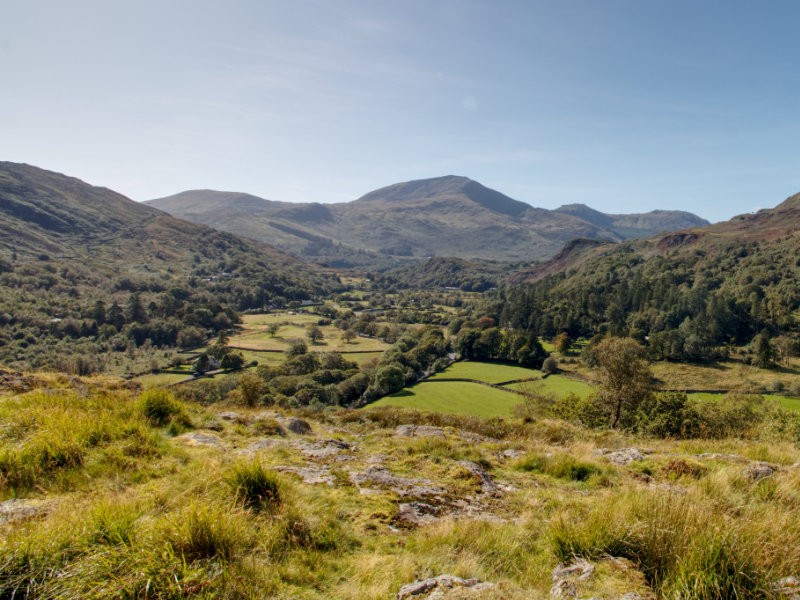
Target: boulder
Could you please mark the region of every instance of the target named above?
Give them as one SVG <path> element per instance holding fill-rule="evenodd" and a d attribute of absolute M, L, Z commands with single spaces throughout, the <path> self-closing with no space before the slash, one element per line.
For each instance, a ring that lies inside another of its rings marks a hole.
<path fill-rule="evenodd" d="M 307 421 L 293 417 L 291 417 L 282 421 L 286 429 L 295 434 L 302 435 L 310 434 L 313 430 Z"/>
<path fill-rule="evenodd" d="M 594 565 L 583 559 L 576 559 L 569 563 L 561 563 L 552 571 L 552 586 L 550 592 L 551 598 L 573 598 L 577 597 L 577 583 L 587 580 L 592 576 L 595 570 Z"/>
<path fill-rule="evenodd" d="M 743 472 L 745 476 L 746 476 L 754 481 L 758 481 L 772 476 L 777 472 L 777 468 L 765 462 L 753 462 L 746 467 Z"/>

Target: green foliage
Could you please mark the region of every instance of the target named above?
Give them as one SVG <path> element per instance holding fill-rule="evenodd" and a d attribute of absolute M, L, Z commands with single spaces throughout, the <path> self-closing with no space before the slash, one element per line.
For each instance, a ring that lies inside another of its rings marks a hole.
<path fill-rule="evenodd" d="M 633 426 L 636 412 L 642 402 L 646 401 L 651 394 L 651 376 L 644 359 L 644 349 L 635 340 L 628 338 L 615 338 L 611 337 L 599 342 L 593 350 L 598 367 L 598 376 L 601 383 L 597 398 L 606 406 L 609 416 L 609 424 L 613 428 L 618 426 L 628 428 Z"/>

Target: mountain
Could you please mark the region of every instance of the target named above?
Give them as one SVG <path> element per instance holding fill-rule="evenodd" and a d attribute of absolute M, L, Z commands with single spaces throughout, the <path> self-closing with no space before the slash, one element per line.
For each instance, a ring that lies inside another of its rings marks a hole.
<path fill-rule="evenodd" d="M 583 204 L 571 204 L 559 207 L 556 211 L 578 217 L 599 227 L 610 229 L 625 239 L 648 237 L 663 232 L 703 226 L 708 225 L 709 222 L 691 213 L 683 211 L 655 210 L 647 213 L 633 214 L 606 214 L 595 210 Z"/>
<path fill-rule="evenodd" d="M 772 359 L 777 359 L 780 352 L 800 351 L 800 193 L 771 209 L 735 217 L 729 221 L 617 244 L 571 243 L 556 257 L 516 275 L 516 284 L 503 289 L 498 306 L 502 306 L 501 322 L 524 325 L 547 337 L 566 330 L 571 336 L 588 336 L 608 332 L 647 339 L 653 358 L 676 360 L 694 360 L 725 355 L 727 344 L 744 345 L 761 336 L 778 339 Z M 754 347 L 769 348 L 769 344 L 753 342 Z"/>
<path fill-rule="evenodd" d="M 509 261 L 527 261 L 544 259 L 553 255 L 571 238 L 584 238 L 617 241 L 708 223 L 692 214 L 657 210 L 643 215 L 607 215 L 579 205 L 553 210 L 540 209 L 516 200 L 465 177 L 446 176 L 395 184 L 373 191 L 351 202 L 327 204 L 296 204 L 264 200 L 245 194 L 204 190 L 190 191 L 146 203 L 178 217 L 268 242 L 292 253 L 343 266 L 360 261 L 368 265 L 378 257 L 409 258 L 440 256 Z"/>
<path fill-rule="evenodd" d="M 181 330 L 210 333 L 229 326 L 235 311 L 309 299 L 338 287 L 337 280 L 271 246 L 175 218 L 162 211 L 137 203 L 111 190 L 89 185 L 77 179 L 23 164 L 0 161 L 0 325 L 0 364 L 37 367 L 54 358 L 58 345 L 67 345 L 59 351 L 70 355 L 79 345 L 85 355 L 100 355 L 112 346 L 124 348 L 129 343 L 174 346 Z M 98 315 L 115 303 L 130 314 L 107 323 Z M 98 330 L 104 324 L 112 324 L 102 336 Z"/>

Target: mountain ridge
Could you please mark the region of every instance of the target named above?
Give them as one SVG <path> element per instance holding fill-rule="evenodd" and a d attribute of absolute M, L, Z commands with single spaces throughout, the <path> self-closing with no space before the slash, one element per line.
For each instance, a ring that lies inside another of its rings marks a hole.
<path fill-rule="evenodd" d="M 630 215 L 606 215 L 586 206 L 583 214 L 571 214 L 569 207 L 553 210 L 538 208 L 505 195 L 465 176 L 447 175 L 441 177 L 396 183 L 367 193 L 352 201 L 328 204 L 279 202 L 231 192 L 191 191 L 145 202 L 177 216 L 271 243 L 291 253 L 322 262 L 339 252 L 370 253 L 397 258 L 424 258 L 430 256 L 450 256 L 471 259 L 518 261 L 542 260 L 554 255 L 572 238 L 581 238 L 617 241 L 650 235 L 655 231 L 679 229 L 709 223 L 695 215 L 679 211 L 659 211 Z M 246 209 L 236 198 L 249 198 Z"/>

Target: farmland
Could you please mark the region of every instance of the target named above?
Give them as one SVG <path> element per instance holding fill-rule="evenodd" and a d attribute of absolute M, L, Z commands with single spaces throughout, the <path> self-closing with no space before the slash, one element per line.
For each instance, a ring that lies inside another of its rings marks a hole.
<path fill-rule="evenodd" d="M 386 397 L 370 405 L 375 407 L 390 406 L 444 413 L 449 413 L 487 417 L 507 417 L 513 415 L 513 408 L 522 401 L 524 394 L 541 393 L 557 396 L 572 394 L 582 397 L 588 396 L 593 390 L 591 385 L 560 375 L 552 375 L 543 379 L 541 371 L 511 365 L 470 361 L 455 363 L 443 371 L 422 382 Z M 510 381 L 516 381 L 500 388 L 485 384 L 497 384 Z"/>
<path fill-rule="evenodd" d="M 342 339 L 342 331 L 331 325 L 318 325 L 321 319 L 319 315 L 300 313 L 275 313 L 273 314 L 244 315 L 239 330 L 229 338 L 229 345 L 234 348 L 256 351 L 270 351 L 283 352 L 289 347 L 292 340 L 299 339 L 305 340 L 307 336 L 307 328 L 311 325 L 317 325 L 322 332 L 323 338 L 311 347 L 312 350 L 326 352 L 378 352 L 386 350 L 390 345 L 378 339 L 359 336 L 349 342 Z M 277 327 L 273 335 L 269 330 L 271 325 Z"/>

